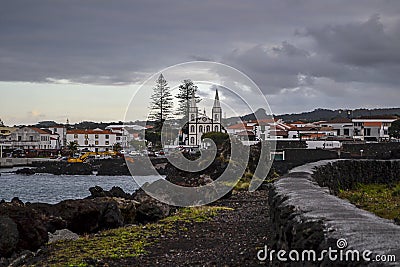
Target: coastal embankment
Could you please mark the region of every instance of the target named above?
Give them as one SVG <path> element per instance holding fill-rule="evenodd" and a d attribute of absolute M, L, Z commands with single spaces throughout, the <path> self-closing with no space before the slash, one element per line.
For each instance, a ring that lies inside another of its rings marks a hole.
<path fill-rule="evenodd" d="M 30 166 L 35 162 L 39 162 L 50 161 L 54 162 L 56 160 L 45 158 L 0 158 L 0 168 L 9 168 L 23 166 Z"/>

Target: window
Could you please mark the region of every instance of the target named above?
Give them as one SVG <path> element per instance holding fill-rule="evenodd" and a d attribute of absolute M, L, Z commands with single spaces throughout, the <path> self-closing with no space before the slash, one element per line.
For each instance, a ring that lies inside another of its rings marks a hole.
<path fill-rule="evenodd" d="M 350 134 L 350 133 L 349 129 L 344 129 L 344 134 L 345 136 L 349 136 Z"/>
<path fill-rule="evenodd" d="M 217 115 L 219 114 L 216 114 L 214 115 L 215 121 L 218 121 L 219 116 Z"/>
<path fill-rule="evenodd" d="M 206 132 L 210 132 L 210 126 L 208 126 L 210 125 L 206 126 Z"/>
<path fill-rule="evenodd" d="M 195 129 L 194 125 L 191 125 L 190 131 L 193 132 L 195 132 Z"/>
<path fill-rule="evenodd" d="M 88 134 L 85 134 L 84 138 L 85 136 L 85 139 L 88 139 Z"/>
<path fill-rule="evenodd" d="M 371 134 L 371 129 L 369 128 L 365 128 L 364 131 L 364 136 L 370 136 Z"/>
<path fill-rule="evenodd" d="M 74 134 L 74 138 L 77 139 L 78 138 L 78 134 Z"/>
<path fill-rule="evenodd" d="M 384 135 L 388 135 L 388 130 L 384 130 Z"/>
<path fill-rule="evenodd" d="M 217 124 L 214 128 L 214 131 L 216 132 L 220 131 L 218 130 L 218 126 Z"/>
<path fill-rule="evenodd" d="M 85 145 L 88 145 L 88 140 L 85 140 L 84 144 L 85 142 Z"/>
<path fill-rule="evenodd" d="M 201 124 L 199 127 L 199 132 L 202 133 L 203 131 L 203 126 Z"/>
<path fill-rule="evenodd" d="M 99 141 L 95 141 L 95 145 L 98 145 L 99 143 Z"/>
<path fill-rule="evenodd" d="M 105 145 L 109 145 L 109 141 L 105 141 Z"/>
<path fill-rule="evenodd" d="M 99 137 L 99 135 L 97 133 L 95 136 L 95 139 L 98 139 Z"/>
<path fill-rule="evenodd" d="M 21 141 L 22 140 L 22 136 L 18 136 L 18 141 Z"/>
<path fill-rule="evenodd" d="M 191 114 L 191 120 L 194 120 L 195 119 L 195 115 L 193 114 Z"/>
<path fill-rule="evenodd" d="M 109 135 L 105 135 L 105 139 L 109 139 Z"/>
<path fill-rule="evenodd" d="M 118 135 L 116 138 L 116 140 L 120 140 L 121 139 Z"/>
<path fill-rule="evenodd" d="M 190 139 L 190 143 L 193 144 L 194 144 L 194 137 L 191 137 Z"/>
<path fill-rule="evenodd" d="M 29 136 L 29 139 L 32 143 L 33 139 L 33 136 Z"/>

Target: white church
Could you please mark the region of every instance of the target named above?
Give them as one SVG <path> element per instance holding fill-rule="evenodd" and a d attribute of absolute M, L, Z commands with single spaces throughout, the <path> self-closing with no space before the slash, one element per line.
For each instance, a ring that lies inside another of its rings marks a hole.
<path fill-rule="evenodd" d="M 216 90 L 214 102 L 211 114 L 212 114 L 211 119 L 206 115 L 205 109 L 203 113 L 204 114 L 200 114 L 193 95 L 189 107 L 189 128 L 188 137 L 186 140 L 186 145 L 193 146 L 197 146 L 197 147 L 201 145 L 201 138 L 204 133 L 211 132 L 223 132 L 224 130 L 221 124 L 222 116 L 222 111 L 218 94 L 218 90 Z"/>

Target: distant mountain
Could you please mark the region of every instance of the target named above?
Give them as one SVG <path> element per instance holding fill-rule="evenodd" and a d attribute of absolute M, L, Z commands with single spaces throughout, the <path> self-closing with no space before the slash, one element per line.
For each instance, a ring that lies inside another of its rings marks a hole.
<path fill-rule="evenodd" d="M 302 121 L 306 122 L 330 120 L 337 118 L 357 118 L 363 116 L 387 116 L 391 115 L 400 116 L 400 108 L 389 108 L 367 109 L 357 109 L 353 110 L 341 109 L 333 110 L 319 108 L 309 112 L 275 115 L 274 116 L 275 118 L 284 120 L 286 122 Z M 260 108 L 255 112 L 239 117 L 232 117 L 223 119 L 225 125 L 230 125 L 238 123 L 241 121 L 247 121 L 259 119 L 265 119 L 269 118 L 264 108 Z M 69 125 L 70 128 L 83 129 L 93 129 L 98 128 L 103 129 L 109 125 L 124 124 L 122 121 L 114 122 L 100 122 L 85 121 Z M 62 124 L 51 121 L 41 121 L 35 125 L 36 127 L 43 128 L 53 127 Z M 147 124 L 152 124 L 152 122 L 140 121 L 136 121 L 134 122 L 125 122 L 125 124 L 135 124 L 143 126 Z M 176 122 L 179 120 L 171 120 L 171 122 Z"/>
<path fill-rule="evenodd" d="M 393 115 L 400 116 L 400 108 L 390 108 L 368 109 L 357 109 L 353 110 L 341 109 L 333 110 L 319 108 L 309 112 L 296 113 L 288 114 L 274 115 L 275 118 L 284 120 L 286 122 L 302 121 L 307 122 L 317 121 L 330 120 L 337 118 L 356 118 L 364 116 L 374 116 Z M 251 113 L 240 117 L 233 117 L 225 119 L 225 123 L 229 125 L 237 123 L 241 120 L 245 121 L 254 120 L 256 119 L 256 115 L 260 119 L 264 119 L 269 117 L 264 109 L 260 108 L 255 113 Z"/>
<path fill-rule="evenodd" d="M 325 120 L 331 120 L 335 118 L 356 118 L 364 116 L 374 116 L 393 115 L 400 116 L 400 108 L 379 108 L 377 109 L 366 109 L 344 110 L 340 109 L 336 110 L 324 109 L 315 109 L 314 111 L 308 112 L 288 114 L 276 115 L 273 117 L 277 118 L 282 119 L 287 122 L 293 122 L 298 120 L 307 122 Z"/>

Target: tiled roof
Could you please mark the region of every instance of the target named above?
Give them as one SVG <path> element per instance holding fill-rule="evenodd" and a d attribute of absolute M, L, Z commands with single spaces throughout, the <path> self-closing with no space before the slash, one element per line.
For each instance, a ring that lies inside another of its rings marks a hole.
<path fill-rule="evenodd" d="M 68 129 L 67 134 L 115 134 L 108 130 L 100 130 L 84 129 L 76 129 L 72 130 L 69 130 Z"/>
<path fill-rule="evenodd" d="M 336 118 L 329 121 L 323 123 L 326 124 L 334 124 L 338 123 L 336 124 L 343 123 L 351 123 L 352 121 L 351 119 L 345 118 Z"/>
<path fill-rule="evenodd" d="M 239 124 L 235 124 L 227 127 L 227 129 L 250 129 L 254 128 L 252 126 L 248 126 L 244 124 L 240 123 Z"/>
<path fill-rule="evenodd" d="M 41 134 L 50 134 L 50 133 L 46 131 L 36 127 L 30 127 L 31 129 Z"/>
<path fill-rule="evenodd" d="M 290 131 L 316 131 L 320 128 L 318 127 L 295 127 L 295 126 L 291 128 Z"/>
<path fill-rule="evenodd" d="M 242 131 L 238 133 L 237 134 L 237 135 L 242 136 L 254 136 L 255 135 L 253 131 Z"/>

